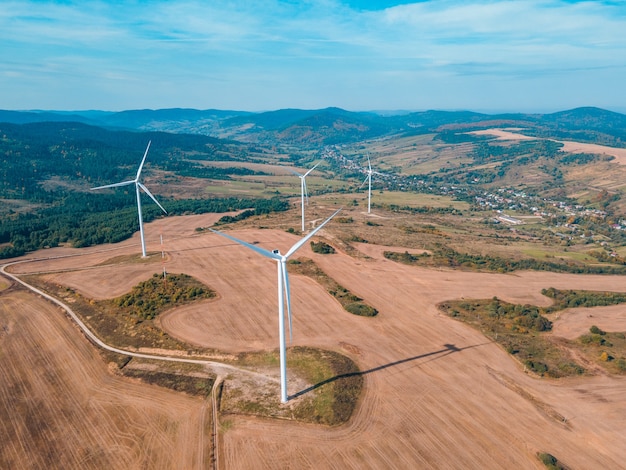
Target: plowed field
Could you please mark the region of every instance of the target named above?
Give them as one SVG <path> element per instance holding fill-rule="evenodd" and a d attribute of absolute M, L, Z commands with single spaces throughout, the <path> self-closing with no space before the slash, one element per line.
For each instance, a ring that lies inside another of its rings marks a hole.
<path fill-rule="evenodd" d="M 313 254 L 306 245 L 294 257 L 312 257 L 327 274 L 381 312 L 374 318 L 355 317 L 343 310 L 336 300 L 309 278 L 291 275 L 294 344 L 337 350 L 353 358 L 364 373 L 365 389 L 355 415 L 346 426 L 329 428 L 281 420 L 229 416 L 221 436 L 221 468 L 421 468 L 542 469 L 535 455 L 537 451 L 549 452 L 573 468 L 621 468 L 626 460 L 626 379 L 605 375 L 553 381 L 529 376 L 507 353 L 468 326 L 438 314 L 436 303 L 453 298 L 499 298 L 510 302 L 549 305 L 549 300 L 540 294 L 541 288 L 624 290 L 623 277 L 574 275 L 537 272 L 494 274 L 416 268 L 383 259 L 385 247 L 367 246 L 367 257 Z M 27 468 L 31 458 L 46 456 L 37 446 L 47 446 L 77 463 L 81 449 L 101 449 L 95 458 L 107 468 L 194 468 L 202 438 L 203 402 L 111 376 L 79 332 L 53 307 L 29 294 L 11 291 L 2 293 L 2 321 L 10 324 L 8 333 L 0 338 L 2 361 L 2 405 L 40 396 L 31 411 L 48 410 L 34 421 L 54 424 L 27 448 L 17 437 L 3 453 Z M 182 307 L 161 317 L 162 327 L 179 339 L 228 352 L 277 348 L 276 263 L 212 233 L 195 234 L 195 227 L 211 225 L 210 216 L 168 218 L 147 226 L 150 251 L 160 251 L 154 232 L 164 232 L 168 271 L 189 273 L 219 292 L 218 300 Z M 136 240 L 126 242 L 116 251 L 14 266 L 15 273 L 56 271 L 47 275 L 93 298 L 115 297 L 162 268 L 160 254 L 149 261 L 96 266 L 111 257 L 138 253 Z M 286 251 L 299 237 L 282 231 L 246 229 L 232 235 L 268 249 Z M 556 321 L 555 332 L 589 327 L 595 318 L 565 314 Z M 29 436 L 28 419 L 4 406 L 16 424 L 3 422 L 2 434 Z M 623 316 L 613 326 L 609 309 L 601 323 L 604 330 L 623 330 Z M 79 434 L 63 433 L 73 425 L 82 430 Z M 332 223 L 322 231 L 332 235 Z M 55 379 L 44 380 L 48 369 Z M 292 383 L 289 394 L 299 392 Z M 37 347 L 37 354 L 23 354 Z"/>

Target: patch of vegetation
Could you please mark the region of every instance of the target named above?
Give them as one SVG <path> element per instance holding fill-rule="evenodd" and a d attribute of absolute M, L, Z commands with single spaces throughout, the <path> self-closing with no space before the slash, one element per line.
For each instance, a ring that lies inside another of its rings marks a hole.
<path fill-rule="evenodd" d="M 346 224 L 350 224 L 354 222 L 354 221 L 352 217 L 337 217 L 334 219 L 337 223 Z"/>
<path fill-rule="evenodd" d="M 333 254 L 335 253 L 335 249 L 330 245 L 322 241 L 317 242 L 311 241 L 310 243 L 312 251 L 315 253 L 324 254 Z"/>
<path fill-rule="evenodd" d="M 216 377 L 199 377 L 169 372 L 158 371 L 152 370 L 134 369 L 125 368 L 122 372 L 124 376 L 138 378 L 143 382 L 156 385 L 194 396 L 206 396 L 210 394 Z"/>
<path fill-rule="evenodd" d="M 544 310 L 549 313 L 568 308 L 604 306 L 613 305 L 622 303 L 626 303 L 626 293 L 614 292 L 591 291 L 579 290 L 561 290 L 552 288 L 542 290 L 542 294 L 554 300 L 554 304 Z"/>
<path fill-rule="evenodd" d="M 626 335 L 621 332 L 606 332 L 602 330 L 595 325 L 592 325 L 589 334 L 582 335 L 577 341 L 582 349 L 589 358 L 613 373 L 620 374 L 626 374 Z"/>
<path fill-rule="evenodd" d="M 520 270 L 530 270 L 573 273 L 582 274 L 626 274 L 626 266 L 606 266 L 588 265 L 571 261 L 565 262 L 551 262 L 529 258 L 516 260 L 486 255 L 477 255 L 466 253 L 460 253 L 448 247 L 440 245 L 428 253 L 415 255 L 390 251 L 384 251 L 385 258 L 407 264 L 425 266 L 439 266 L 459 268 L 464 268 L 469 270 L 505 273 Z"/>
<path fill-rule="evenodd" d="M 295 417 L 300 420 L 333 426 L 343 424 L 349 420 L 355 408 L 362 389 L 363 377 L 355 363 L 349 358 L 335 352 L 306 347 L 293 347 L 288 357 L 289 366 L 309 382 L 313 384 L 312 388 L 316 393 L 315 399 L 311 401 L 305 401 L 294 410 Z"/>
<path fill-rule="evenodd" d="M 527 367 L 534 372 L 542 376 L 559 377 L 585 371 L 580 366 L 572 367 L 572 358 L 562 358 L 551 344 L 541 333 L 552 329 L 552 323 L 542 315 L 539 307 L 528 305 L 510 304 L 494 297 L 493 299 L 479 300 L 463 300 L 446 302 L 439 305 L 440 309 L 450 316 L 457 318 L 471 325 L 487 334 L 504 347 L 505 350 L 514 356 Z"/>
<path fill-rule="evenodd" d="M 348 303 L 344 307 L 347 311 L 351 313 L 359 316 L 372 317 L 377 315 L 378 311 L 374 308 L 362 302 L 357 301 L 357 302 Z"/>
<path fill-rule="evenodd" d="M 162 275 L 154 273 L 152 278 L 137 285 L 128 293 L 111 301 L 126 315 L 144 320 L 153 319 L 160 313 L 166 309 L 196 300 L 214 298 L 216 293 L 192 277 L 185 274 L 168 274 L 164 279 Z"/>
<path fill-rule="evenodd" d="M 307 276 L 313 279 L 321 285 L 340 302 L 344 309 L 353 314 L 372 317 L 377 315 L 378 311 L 374 308 L 364 303 L 361 298 L 353 294 L 347 289 L 340 285 L 317 266 L 313 260 L 306 258 L 299 258 L 299 259 L 287 262 L 293 272 Z"/>
<path fill-rule="evenodd" d="M 171 337 L 154 323 L 152 319 L 141 320 L 140 318 L 123 313 L 112 300 L 96 301 L 87 298 L 70 288 L 44 280 L 41 276 L 36 275 L 24 276 L 24 280 L 71 306 L 72 310 L 78 315 L 98 337 L 108 344 L 120 348 L 139 348 L 144 347 L 186 351 L 190 354 L 210 351 L 197 351 L 187 344 Z"/>
<path fill-rule="evenodd" d="M 382 225 L 383 224 L 379 224 L 369 220 L 368 219 L 365 223 L 365 225 L 369 226 L 373 226 L 377 227 Z"/>
<path fill-rule="evenodd" d="M 256 214 L 254 210 L 249 209 L 242 212 L 234 216 L 229 216 L 229 215 L 221 217 L 215 225 L 220 225 L 237 222 L 251 217 Z"/>
<path fill-rule="evenodd" d="M 552 329 L 552 322 L 543 316 L 562 309 L 585 306 L 608 305 L 626 302 L 626 295 L 618 293 L 608 292 L 561 290 L 550 288 L 541 291 L 546 295 L 556 300 L 552 306 L 544 308 L 531 305 L 510 304 L 497 298 L 478 300 L 460 300 L 445 302 L 439 305 L 440 309 L 451 317 L 457 318 L 475 327 L 501 344 L 506 351 L 515 357 L 530 370 L 541 376 L 558 377 L 584 374 L 586 369 L 574 360 L 573 350 L 580 352 L 591 361 L 601 365 L 611 372 L 621 374 L 626 373 L 626 336 L 622 333 L 606 333 L 595 326 L 591 327 L 590 334 L 581 336 L 576 342 L 557 339 L 544 334 Z"/>
<path fill-rule="evenodd" d="M 559 460 L 550 453 L 538 452 L 536 457 L 544 464 L 547 469 L 552 470 L 568 470 L 568 467 L 558 461 Z"/>
<path fill-rule="evenodd" d="M 289 406 L 281 405 L 278 400 L 278 383 L 271 386 L 252 380 L 244 381 L 238 385 L 226 386 L 222 398 L 222 413 L 249 414 L 259 416 L 298 420 L 304 422 L 334 426 L 343 424 L 349 420 L 357 405 L 363 387 L 363 376 L 358 367 L 351 359 L 339 353 L 310 347 L 293 347 L 287 349 L 287 357 L 288 373 L 290 377 L 297 377 L 307 383 L 306 388 L 295 393 L 290 399 Z M 279 350 L 258 352 L 239 353 L 236 363 L 240 366 L 258 369 L 279 368 Z"/>

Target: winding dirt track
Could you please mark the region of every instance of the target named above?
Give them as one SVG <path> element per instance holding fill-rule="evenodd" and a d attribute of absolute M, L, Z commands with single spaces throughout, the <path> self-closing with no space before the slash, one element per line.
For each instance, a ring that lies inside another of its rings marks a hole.
<path fill-rule="evenodd" d="M 290 422 L 232 417 L 233 425 L 221 435 L 221 468 L 537 468 L 543 468 L 534 453 L 548 451 L 573 468 L 620 468 L 626 460 L 623 438 L 626 431 L 626 379 L 619 377 L 600 376 L 556 381 L 539 380 L 525 374 L 507 354 L 480 333 L 437 313 L 435 304 L 446 299 L 498 297 L 508 301 L 546 305 L 550 302 L 539 293 L 543 287 L 624 290 L 624 277 L 586 276 L 533 272 L 504 275 L 420 269 L 394 263 L 381 257 L 385 247 L 367 247 L 368 259 L 356 259 L 343 254 L 315 255 L 305 246 L 295 255 L 311 257 L 332 277 L 380 311 L 378 318 L 359 318 L 344 311 L 335 300 L 311 279 L 291 275 L 295 345 L 310 345 L 336 350 L 353 357 L 365 374 L 365 390 L 357 412 L 349 424 L 333 429 Z M 213 234 L 194 235 L 194 227 L 210 225 L 210 217 L 198 218 L 169 218 L 147 226 L 149 233 L 164 231 L 168 256 L 167 271 L 190 273 L 218 291 L 220 299 L 179 309 L 161 318 L 163 327 L 177 337 L 226 352 L 276 348 L 277 344 L 276 291 L 275 263 Z M 136 387 L 178 402 L 187 411 L 180 416 L 200 415 L 201 404 L 189 399 L 108 376 L 84 340 L 75 338 L 46 302 L 23 298 L 22 303 L 39 312 L 58 328 L 66 328 L 67 343 L 47 359 L 54 369 L 66 370 L 68 384 L 58 394 L 55 383 L 41 384 L 41 388 L 60 395 L 74 396 L 73 388 L 85 382 L 83 366 L 102 381 L 115 381 L 117 404 L 129 399 L 125 387 Z M 160 270 L 160 259 L 142 264 L 94 267 L 106 257 L 101 254 L 89 254 L 80 258 L 19 265 L 20 272 L 46 271 L 81 266 L 94 268 L 48 275 L 94 298 L 112 297 L 128 290 L 138 281 Z M 167 419 L 158 413 L 170 412 L 141 403 L 143 414 L 134 430 L 99 431 L 108 435 L 107 445 L 134 449 L 133 439 Z M 271 230 L 242 230 L 234 234 L 239 238 L 285 252 L 298 238 L 291 234 Z M 172 436 L 160 435 L 158 442 L 176 456 L 197 451 L 197 434 L 185 448 L 171 424 Z M 84 351 L 70 372 L 54 356 L 66 349 Z M 166 451 L 148 449 L 142 457 L 161 464 L 149 468 L 193 468 L 157 460 Z M 24 333 L 25 338 L 35 336 L 42 345 L 54 344 L 54 337 L 35 328 Z M 36 364 L 25 363 L 15 367 L 7 375 L 19 377 Z M 138 251 L 137 241 L 124 243 L 118 251 L 125 254 Z M 91 398 L 72 406 L 87 414 Z M 582 317 L 576 322 L 588 328 L 595 318 Z M 87 395 L 103 387 L 92 379 Z M 155 236 L 147 250 L 159 251 Z M 194 436 L 198 423 L 184 431 Z M 563 315 L 558 321 L 567 326 L 568 315 Z M 603 329 L 611 330 L 609 314 Z M 95 412 L 91 424 L 98 430 Z M 290 395 L 301 391 L 291 388 Z M 323 231 L 332 232 L 332 224 Z M 22 455 L 17 448 L 12 455 Z"/>

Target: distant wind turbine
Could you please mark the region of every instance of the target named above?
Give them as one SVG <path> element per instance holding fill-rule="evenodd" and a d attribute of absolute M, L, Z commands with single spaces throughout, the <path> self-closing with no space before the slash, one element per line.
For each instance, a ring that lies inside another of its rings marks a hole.
<path fill-rule="evenodd" d="M 305 198 L 308 206 L 308 195 L 306 183 L 306 177 L 321 163 L 317 163 L 317 164 L 307 171 L 306 173 L 302 174 L 290 168 L 288 169 L 300 178 L 301 182 L 301 208 L 302 228 L 302 232 L 306 231 L 305 230 L 305 207 L 304 209 L 305 202 Z"/>
<path fill-rule="evenodd" d="M 290 298 L 290 287 L 286 263 L 289 257 L 302 246 L 334 217 L 341 209 L 339 209 L 321 224 L 290 248 L 286 254 L 282 255 L 279 250 L 270 251 L 255 245 L 251 244 L 219 231 L 210 229 L 213 232 L 227 238 L 252 250 L 266 257 L 277 261 L 278 305 L 279 327 L 280 374 L 281 396 L 281 402 L 285 404 L 288 400 L 287 389 L 286 362 L 286 347 L 285 334 L 284 313 L 285 297 L 286 299 L 290 338 L 291 342 L 292 334 L 292 328 Z"/>
<path fill-rule="evenodd" d="M 368 183 L 368 214 L 370 213 L 371 207 L 371 186 L 372 174 L 374 173 L 379 174 L 372 170 L 369 154 L 367 155 L 368 161 L 368 169 L 366 170 L 367 174 L 367 175 L 360 187 L 362 187 L 367 181 Z"/>
<path fill-rule="evenodd" d="M 141 207 L 140 192 L 140 188 L 160 207 L 163 212 L 167 214 L 167 212 L 150 192 L 139 180 L 143 166 L 147 156 L 152 141 L 149 141 L 142 160 L 134 180 L 131 180 L 113 184 L 91 188 L 91 190 L 96 190 L 131 185 L 135 184 L 140 234 L 142 249 L 142 256 L 146 258 L 146 251 Z"/>

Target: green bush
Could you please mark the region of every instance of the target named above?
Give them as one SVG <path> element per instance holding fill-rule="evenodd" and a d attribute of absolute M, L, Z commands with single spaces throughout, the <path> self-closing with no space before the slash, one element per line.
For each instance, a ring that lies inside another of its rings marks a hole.
<path fill-rule="evenodd" d="M 603 335 L 607 334 L 595 325 L 594 325 L 590 327 L 590 331 L 592 334 Z"/>
<path fill-rule="evenodd" d="M 335 249 L 330 245 L 322 241 L 318 242 L 311 241 L 310 243 L 312 251 L 316 253 L 325 254 L 333 254 L 335 253 Z"/>
<path fill-rule="evenodd" d="M 379 312 L 374 308 L 361 302 L 353 302 L 344 306 L 345 310 L 353 314 L 361 316 L 370 317 L 376 316 Z"/>

